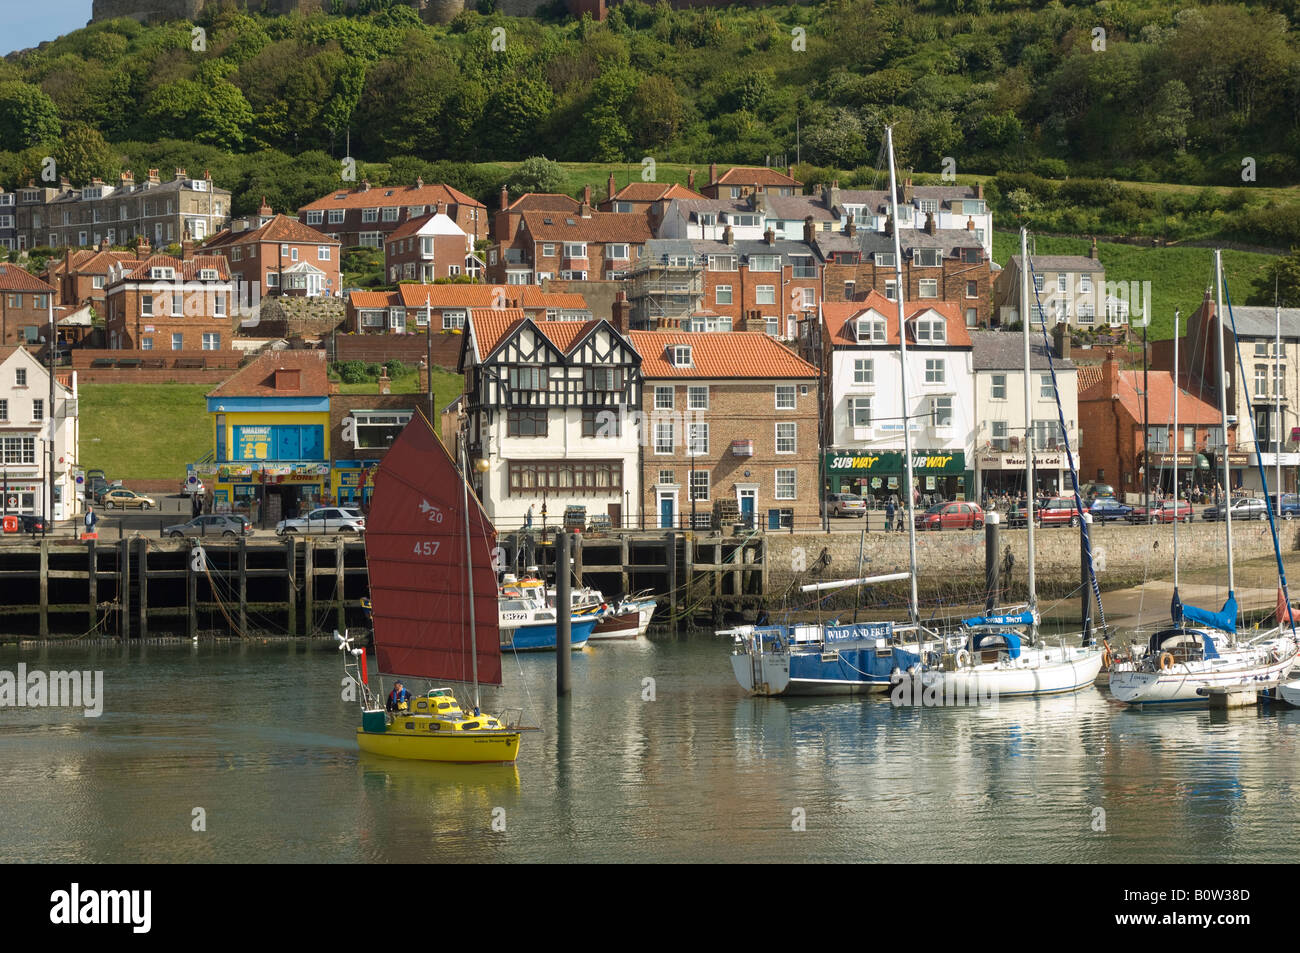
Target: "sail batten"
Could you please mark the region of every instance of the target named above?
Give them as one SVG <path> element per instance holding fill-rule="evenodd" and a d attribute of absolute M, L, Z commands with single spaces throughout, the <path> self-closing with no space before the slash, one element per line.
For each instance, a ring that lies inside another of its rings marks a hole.
<path fill-rule="evenodd" d="M 501 675 L 496 585 L 492 562 L 496 531 L 473 495 L 469 496 L 469 548 L 467 552 L 462 476 L 422 412 L 417 412 L 386 453 L 374 482 L 374 494 L 367 520 L 366 543 L 376 652 L 380 670 L 391 674 L 441 680 L 470 681 L 470 645 L 476 645 L 479 682 L 500 685 Z M 469 631 L 467 566 L 473 566 L 477 630 L 473 637 Z"/>

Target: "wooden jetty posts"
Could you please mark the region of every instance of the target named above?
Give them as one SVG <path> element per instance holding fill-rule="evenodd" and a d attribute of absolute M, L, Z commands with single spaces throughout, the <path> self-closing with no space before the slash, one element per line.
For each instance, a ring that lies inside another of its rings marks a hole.
<path fill-rule="evenodd" d="M 0 638 L 100 638 L 292 636 L 320 635 L 367 622 L 360 602 L 370 591 L 363 542 L 343 535 L 165 539 L 135 534 L 116 540 L 77 540 L 63 536 L 0 542 Z M 731 535 L 669 531 L 571 535 L 574 584 L 595 586 L 611 596 L 647 590 L 661 600 L 655 624 L 686 628 L 715 625 L 727 614 L 764 608 L 768 581 L 767 544 L 763 534 Z M 554 533 L 506 534 L 499 540 L 505 556 L 501 570 L 523 573 L 531 566 L 553 578 L 556 555 Z"/>

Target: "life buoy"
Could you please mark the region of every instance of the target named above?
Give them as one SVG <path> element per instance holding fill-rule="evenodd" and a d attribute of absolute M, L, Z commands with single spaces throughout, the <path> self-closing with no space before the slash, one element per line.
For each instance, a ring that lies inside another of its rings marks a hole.
<path fill-rule="evenodd" d="M 1103 648 L 1102 659 L 1102 668 L 1108 671 L 1113 661 L 1113 658 L 1109 646 L 1105 645 Z"/>
<path fill-rule="evenodd" d="M 961 648 L 955 653 L 954 660 L 958 667 L 965 667 L 970 661 L 971 657 L 969 652 L 966 648 Z"/>
<path fill-rule="evenodd" d="M 1174 666 L 1175 662 L 1173 655 L 1167 651 L 1161 654 L 1160 659 L 1159 659 L 1161 671 L 1169 671 Z"/>

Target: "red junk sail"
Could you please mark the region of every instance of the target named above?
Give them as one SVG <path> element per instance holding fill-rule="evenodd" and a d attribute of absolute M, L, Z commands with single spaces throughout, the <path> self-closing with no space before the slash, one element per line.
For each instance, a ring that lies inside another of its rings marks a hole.
<path fill-rule="evenodd" d="M 374 482 L 374 493 L 365 531 L 375 643 L 379 669 L 388 674 L 468 682 L 471 678 L 470 646 L 477 641 L 479 682 L 501 684 L 497 588 L 492 559 L 496 532 L 471 490 L 469 494 L 469 561 L 467 555 L 462 475 L 422 412 L 417 411 L 386 453 Z M 473 567 L 474 611 L 478 633 L 470 634 L 468 565 Z"/>

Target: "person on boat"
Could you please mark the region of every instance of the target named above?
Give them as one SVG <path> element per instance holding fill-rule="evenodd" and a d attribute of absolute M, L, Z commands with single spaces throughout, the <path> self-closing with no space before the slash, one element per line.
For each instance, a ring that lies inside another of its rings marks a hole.
<path fill-rule="evenodd" d="M 533 523 L 534 506 L 530 504 L 525 517 L 525 530 L 531 530 Z"/>
<path fill-rule="evenodd" d="M 410 698 L 410 694 L 401 681 L 395 683 L 388 699 L 387 707 L 389 711 L 403 711 L 407 710 Z"/>

